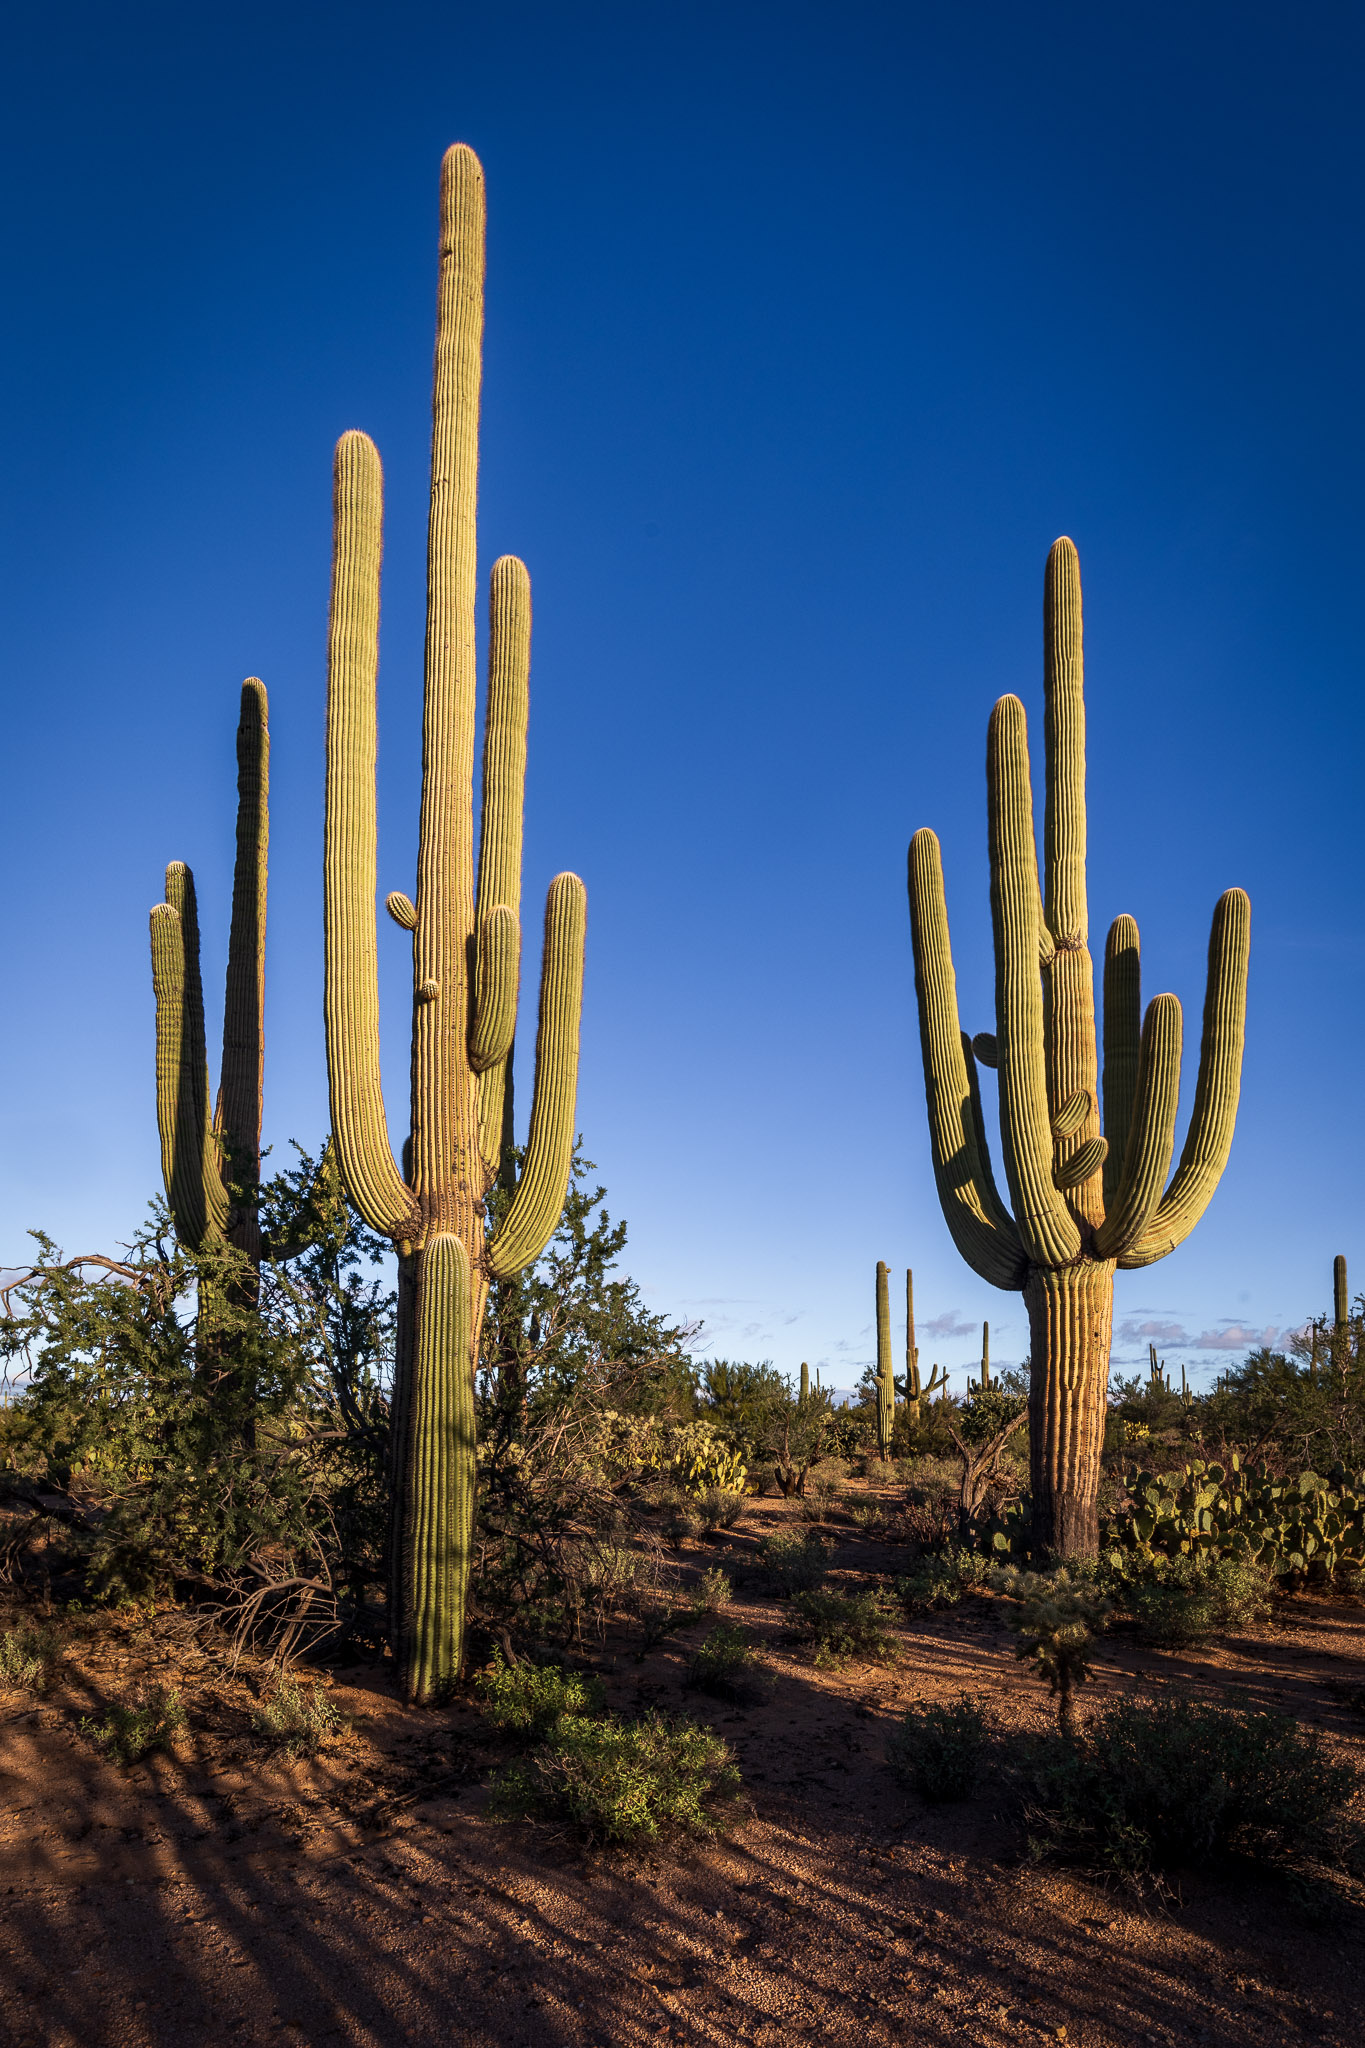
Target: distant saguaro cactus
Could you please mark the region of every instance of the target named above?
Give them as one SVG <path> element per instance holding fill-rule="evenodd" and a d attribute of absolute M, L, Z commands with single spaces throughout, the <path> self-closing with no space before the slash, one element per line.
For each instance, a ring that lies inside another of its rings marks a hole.
<path fill-rule="evenodd" d="M 267 694 L 261 680 L 249 677 L 243 684 L 237 737 L 238 799 L 235 866 L 227 970 L 220 1086 L 215 1109 L 211 1107 L 196 895 L 192 871 L 177 860 L 165 869 L 165 899 L 150 912 L 151 956 L 156 1013 L 157 1112 L 163 1176 L 177 1236 L 194 1253 L 228 1242 L 259 1266 L 260 1246 L 258 1203 L 263 1077 L 264 956 L 267 890 L 269 742 Z"/>
<path fill-rule="evenodd" d="M 989 849 L 996 974 L 996 1030 L 972 1039 L 960 1031 L 938 839 L 925 828 L 910 843 L 909 886 L 918 1008 L 935 1173 L 942 1207 L 957 1248 L 983 1279 L 1024 1293 L 1031 1335 L 1030 1439 L 1035 1540 L 1058 1555 L 1094 1555 L 1098 1544 L 1097 1490 L 1106 1404 L 1115 1269 L 1147 1266 L 1184 1240 L 1205 1210 L 1229 1156 L 1240 1086 L 1250 923 L 1250 904 L 1242 889 L 1226 890 L 1214 911 L 1196 1101 L 1179 1165 L 1168 1186 L 1181 1065 L 1181 1008 L 1173 994 L 1156 995 L 1141 1022 L 1138 930 L 1131 916 L 1117 917 L 1107 934 L 1104 978 L 1103 1137 L 1086 892 L 1085 727 L 1080 573 L 1075 546 L 1062 537 L 1048 555 L 1044 602 L 1046 785 L 1043 887 L 1039 880 L 1024 707 L 1016 696 L 1000 698 L 990 720 L 987 759 Z M 1012 1214 L 996 1191 L 979 1095 L 976 1061 L 998 1068 L 1002 1148 Z"/>
<path fill-rule="evenodd" d="M 933 1366 L 928 1386 L 922 1385 L 918 1367 L 919 1350 L 915 1340 L 915 1318 L 912 1268 L 906 1270 L 906 1405 L 908 1417 L 912 1424 L 920 1421 L 922 1400 L 931 1398 L 937 1389 L 947 1387 L 946 1374 L 941 1375 L 937 1363 Z"/>
<path fill-rule="evenodd" d="M 810 1375 L 808 1362 L 803 1361 L 800 1365 L 799 1384 L 799 1399 L 803 1402 L 808 1401 L 810 1394 Z"/>
<path fill-rule="evenodd" d="M 877 1424 L 879 1457 L 884 1461 L 890 1457 L 894 1424 L 895 1395 L 891 1343 L 888 1284 L 888 1269 L 885 1263 L 879 1261 L 876 1266 L 875 1297 L 877 1352 Z"/>
<path fill-rule="evenodd" d="M 548 888 L 530 1134 L 519 1180 L 512 1169 L 512 1059 L 520 969 L 520 890 L 531 617 L 529 575 L 520 560 L 506 556 L 493 565 L 477 888 L 475 878 L 472 793 L 475 722 L 476 487 L 483 316 L 485 208 L 483 171 L 472 150 L 455 144 L 443 159 L 429 531 L 422 788 L 415 901 L 393 891 L 386 907 L 413 942 L 411 1129 L 401 1172 L 390 1147 L 380 1081 L 376 919 L 376 698 L 383 474 L 370 438 L 350 431 L 337 444 L 334 471 L 334 552 L 330 619 L 325 847 L 326 1035 L 333 1130 L 346 1187 L 367 1225 L 395 1241 L 401 1266 L 392 1464 L 394 1646 L 409 1699 L 434 1700 L 447 1692 L 461 1669 L 476 1479 L 473 1380 L 489 1283 L 535 1261 L 559 1222 L 572 1161 L 586 910 L 584 885 L 574 874 L 559 874 Z M 484 1201 L 496 1180 L 504 1191 L 497 1225 L 489 1230 Z"/>

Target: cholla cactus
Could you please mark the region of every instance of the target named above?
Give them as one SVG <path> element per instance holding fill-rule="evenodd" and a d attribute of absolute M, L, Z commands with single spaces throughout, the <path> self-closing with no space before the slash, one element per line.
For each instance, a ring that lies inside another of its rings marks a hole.
<path fill-rule="evenodd" d="M 413 983 L 411 1132 L 400 1171 L 389 1142 L 380 1078 L 376 920 L 376 714 L 382 478 L 376 447 L 363 433 L 343 434 L 335 455 L 333 572 L 330 622 L 325 849 L 326 1029 L 333 1132 L 348 1193 L 369 1227 L 393 1239 L 401 1262 L 393 1469 L 393 1641 L 410 1699 L 431 1700 L 447 1692 L 461 1669 L 476 1477 L 473 1378 L 489 1284 L 537 1259 L 561 1216 L 572 1159 L 586 907 L 583 883 L 567 872 L 553 879 L 547 899 L 534 1089 L 528 1144 L 519 1180 L 512 1169 L 512 1057 L 520 971 L 520 883 L 531 617 L 529 577 L 521 561 L 506 556 L 492 567 L 488 685 L 476 887 L 472 798 L 475 716 L 476 485 L 483 312 L 485 201 L 482 169 L 471 149 L 454 145 L 441 167 L 439 288 L 434 382 L 421 810 L 415 900 L 396 890 L 387 897 L 390 916 L 412 936 Z M 497 1226 L 489 1230 L 484 1202 L 496 1180 L 502 1188 Z"/>
<path fill-rule="evenodd" d="M 150 912 L 151 957 L 156 1011 L 157 1110 L 163 1177 L 178 1238 L 193 1253 L 230 1243 L 258 1266 L 260 1255 L 258 1200 L 263 1074 L 264 957 L 267 886 L 269 742 L 267 695 L 261 680 L 249 677 L 243 684 L 237 737 L 238 803 L 234 881 L 226 983 L 221 1077 L 216 1109 L 211 1112 L 196 896 L 192 870 L 178 860 L 166 867 L 165 900 Z"/>
<path fill-rule="evenodd" d="M 1113 921 L 1105 950 L 1102 1092 L 1106 1134 L 1100 1134 L 1101 1098 L 1086 890 L 1085 732 L 1080 575 L 1075 547 L 1063 537 L 1048 555 L 1044 603 L 1046 778 L 1043 886 L 1039 880 L 1025 715 L 1018 697 L 1003 696 L 990 718 L 987 761 L 989 849 L 996 970 L 996 1030 L 971 1039 L 960 1030 L 939 847 L 933 831 L 918 830 L 909 849 L 909 887 L 919 1018 L 935 1173 L 943 1211 L 960 1253 L 992 1285 L 1024 1292 L 1031 1337 L 1030 1437 L 1035 1538 L 1046 1552 L 1094 1556 L 1098 1543 L 1097 1490 L 1105 1419 L 1115 1269 L 1147 1266 L 1183 1242 L 1206 1208 L 1229 1156 L 1240 1086 L 1250 923 L 1250 903 L 1240 888 L 1225 891 L 1214 912 L 1196 1099 L 1179 1165 L 1168 1185 L 1179 1087 L 1182 1009 L 1173 994 L 1156 995 L 1141 1022 L 1138 928 L 1130 916 Z M 1000 1198 L 992 1170 L 977 1080 L 977 1061 L 998 1069 L 1002 1152 L 1012 1209 Z"/>

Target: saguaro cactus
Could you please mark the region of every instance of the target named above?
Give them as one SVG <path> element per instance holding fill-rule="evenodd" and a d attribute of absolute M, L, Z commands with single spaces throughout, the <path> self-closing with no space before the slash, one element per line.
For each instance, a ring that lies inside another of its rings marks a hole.
<path fill-rule="evenodd" d="M 890 1457 L 894 1422 L 895 1397 L 892 1359 L 887 1265 L 879 1261 L 876 1266 L 875 1296 L 877 1348 L 877 1426 L 879 1455 L 884 1462 Z"/>
<path fill-rule="evenodd" d="M 799 1398 L 801 1402 L 808 1402 L 810 1395 L 810 1375 L 808 1362 L 803 1361 L 800 1365 L 799 1382 Z"/>
<path fill-rule="evenodd" d="M 946 1375 L 941 1375 L 937 1363 L 933 1366 L 928 1386 L 922 1385 L 918 1367 L 918 1348 L 916 1342 L 912 1269 L 906 1269 L 906 1405 L 908 1417 L 912 1424 L 920 1421 L 922 1400 L 931 1398 L 937 1389 L 946 1387 Z"/>
<path fill-rule="evenodd" d="M 996 1031 L 970 1039 L 960 1029 L 938 843 L 927 828 L 916 832 L 909 853 L 909 888 L 919 1018 L 935 1173 L 943 1211 L 958 1248 L 983 1279 L 1024 1293 L 1031 1333 L 1030 1430 L 1035 1533 L 1044 1548 L 1060 1555 L 1094 1555 L 1098 1539 L 1096 1499 L 1105 1412 L 1115 1269 L 1148 1266 L 1184 1240 L 1205 1210 L 1229 1156 L 1241 1083 L 1250 903 L 1241 889 L 1227 890 L 1214 910 L 1196 1100 L 1179 1166 L 1167 1186 L 1179 1088 L 1182 1009 L 1173 994 L 1156 995 L 1140 1024 L 1139 932 L 1131 916 L 1117 917 L 1108 933 L 1104 967 L 1103 1136 L 1086 891 L 1085 729 L 1080 575 L 1075 547 L 1062 537 L 1047 557 L 1044 604 L 1046 786 L 1043 887 L 1039 881 L 1024 707 L 1014 695 L 1001 698 L 990 719 L 987 756 L 989 849 L 996 972 Z M 1012 1214 L 995 1188 L 978 1088 L 977 1061 L 998 1069 L 1002 1149 Z"/>
<path fill-rule="evenodd" d="M 386 907 L 413 944 L 411 1131 L 400 1172 L 389 1142 L 380 1082 L 376 918 L 376 696 L 382 501 L 380 456 L 364 433 L 342 435 L 334 464 L 334 552 L 330 622 L 325 847 L 326 1033 L 333 1130 L 346 1187 L 367 1224 L 394 1240 L 400 1259 L 400 1312 L 393 1432 L 393 1637 L 407 1692 L 414 1701 L 440 1697 L 457 1677 L 462 1658 L 475 1482 L 473 1378 L 489 1284 L 538 1258 L 561 1215 L 572 1160 L 586 906 L 582 881 L 566 873 L 551 881 L 546 909 L 534 1090 L 527 1147 L 519 1181 L 512 1170 L 512 1057 L 520 968 L 520 882 L 531 619 L 529 576 L 520 560 L 506 556 L 493 565 L 480 831 L 476 886 L 472 802 L 475 713 L 476 484 L 483 311 L 485 203 L 482 169 L 472 150 L 457 144 L 444 157 L 440 198 L 440 262 L 434 384 L 421 808 L 415 900 L 393 891 Z M 484 1200 L 496 1179 L 505 1189 L 500 1220 L 489 1230 Z"/>
<path fill-rule="evenodd" d="M 150 912 L 151 957 L 156 1008 L 157 1112 L 164 1182 L 178 1238 L 195 1253 L 227 1242 L 260 1264 L 258 1201 L 263 1074 L 264 959 L 267 886 L 269 742 L 267 694 L 258 678 L 243 683 L 237 736 L 238 802 L 234 880 L 227 971 L 220 1087 L 215 1110 L 211 1110 L 195 887 L 192 872 L 182 861 L 168 864 L 164 900 Z"/>

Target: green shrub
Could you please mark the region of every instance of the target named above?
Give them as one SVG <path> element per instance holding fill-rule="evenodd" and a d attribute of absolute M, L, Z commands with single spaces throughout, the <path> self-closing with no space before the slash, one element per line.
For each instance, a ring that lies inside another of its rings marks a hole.
<path fill-rule="evenodd" d="M 605 1705 L 605 1694 L 600 1680 L 555 1666 L 519 1662 L 510 1664 L 498 1654 L 491 1665 L 477 1675 L 474 1683 L 488 1721 L 500 1732 L 537 1740 L 556 1728 L 561 1721 L 600 1714 Z"/>
<path fill-rule="evenodd" d="M 709 1531 L 733 1527 L 744 1507 L 744 1495 L 742 1491 L 721 1487 L 706 1487 L 695 1498 L 695 1513 L 703 1528 Z"/>
<path fill-rule="evenodd" d="M 817 1589 L 794 1593 L 792 1606 L 800 1632 L 815 1645 L 815 1662 L 819 1668 L 833 1668 L 855 1659 L 891 1663 L 899 1657 L 899 1646 L 890 1631 L 892 1610 L 885 1594 L 872 1590 L 849 1597 Z"/>
<path fill-rule="evenodd" d="M 1116 1597 L 1138 1626 L 1142 1639 L 1161 1646 L 1182 1647 L 1199 1643 L 1218 1631 L 1246 1628 L 1271 1612 L 1269 1575 L 1262 1568 L 1230 1557 L 1178 1555 L 1151 1558 L 1140 1575 L 1116 1580 Z"/>
<path fill-rule="evenodd" d="M 347 1726 L 338 1708 L 322 1687 L 313 1683 L 307 1691 L 293 1674 L 280 1671 L 253 1716 L 252 1731 L 275 1749 L 292 1756 L 313 1756 L 339 1738 Z"/>
<path fill-rule="evenodd" d="M 762 1540 L 758 1553 L 781 1593 L 788 1594 L 817 1587 L 828 1573 L 831 1546 L 814 1534 L 783 1530 L 775 1532 Z"/>
<path fill-rule="evenodd" d="M 185 1715 L 178 1691 L 154 1687 L 137 1706 L 112 1705 L 103 1721 L 97 1723 L 89 1717 L 82 1717 L 80 1727 L 114 1762 L 130 1765 L 156 1751 L 170 1749 L 175 1735 L 185 1726 Z"/>
<path fill-rule="evenodd" d="M 728 1745 L 710 1730 L 692 1721 L 671 1721 L 652 1715 L 637 1723 L 569 1716 L 560 1720 L 542 1745 L 504 1773 L 495 1786 L 490 1811 L 503 1816 L 523 1815 L 564 1823 L 587 1841 L 603 1844 L 628 1844 L 674 1834 L 711 1834 L 725 1824 L 712 1808 L 737 1792 L 740 1777 Z"/>
<path fill-rule="evenodd" d="M 57 1639 L 54 1631 L 48 1628 L 22 1624 L 0 1633 L 0 1689 L 40 1692 L 47 1688 L 57 1656 Z"/>
<path fill-rule="evenodd" d="M 691 1661 L 686 1680 L 687 1686 L 720 1698 L 735 1701 L 749 1698 L 753 1695 L 756 1659 L 740 1628 L 735 1624 L 721 1622 L 700 1644 Z"/>
<path fill-rule="evenodd" d="M 964 1594 L 983 1585 L 991 1568 L 986 1558 L 963 1547 L 949 1546 L 942 1551 L 919 1558 L 908 1572 L 898 1577 L 894 1585 L 896 1596 L 909 1613 L 943 1608 L 956 1604 Z"/>
<path fill-rule="evenodd" d="M 1139 1876 L 1151 1869 L 1213 1863 L 1233 1851 L 1265 1856 L 1327 1853 L 1333 1848 L 1340 1816 L 1358 1781 L 1354 1768 L 1330 1762 L 1317 1731 L 1301 1731 L 1285 1716 L 1208 1705 L 1180 1696 L 1149 1702 L 1120 1698 L 1103 1709 L 1079 1739 L 1051 1737 L 1036 1750 L 1029 1766 L 1034 1813 L 1046 1830 L 1039 1847 L 1062 1849 Z"/>
<path fill-rule="evenodd" d="M 733 1594 L 733 1587 L 730 1579 L 722 1569 L 715 1567 L 703 1573 L 693 1598 L 693 1609 L 698 1615 L 717 1612 L 731 1601 Z"/>
<path fill-rule="evenodd" d="M 897 1776 L 933 1804 L 968 1799 L 977 1782 L 988 1731 L 987 1718 L 980 1704 L 964 1694 L 955 1703 L 932 1703 L 910 1708 L 889 1742 L 887 1755 Z"/>

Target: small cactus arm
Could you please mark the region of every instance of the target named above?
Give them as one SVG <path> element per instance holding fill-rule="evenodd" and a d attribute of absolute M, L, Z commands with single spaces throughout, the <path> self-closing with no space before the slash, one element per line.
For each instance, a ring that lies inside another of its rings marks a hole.
<path fill-rule="evenodd" d="M 1093 1556 L 1098 1542 L 1097 1492 L 1108 1373 L 1114 1271 L 1147 1266 L 1182 1242 L 1203 1214 L 1229 1157 L 1240 1087 L 1251 909 L 1241 889 L 1225 891 L 1214 911 L 1194 1108 L 1179 1162 L 1171 1174 L 1182 1048 L 1182 1012 L 1175 996 L 1160 994 L 1142 1011 L 1138 928 L 1125 914 L 1109 929 L 1104 956 L 1103 1066 L 1100 1070 L 1088 929 L 1081 583 L 1076 549 L 1063 537 L 1050 550 L 1044 584 L 1045 806 L 1040 883 L 1025 713 L 1017 697 L 1002 697 L 991 714 L 987 755 L 988 827 L 996 982 L 995 1029 L 970 1038 L 960 1029 L 938 841 L 928 829 L 915 832 L 909 855 L 909 891 L 916 989 L 933 1164 L 944 1217 L 960 1253 L 992 1285 L 1024 1291 L 1031 1336 L 1030 1434 L 1035 1532 L 1045 1551 Z M 980 1101 L 977 1062 L 996 1071 L 1007 1208 L 993 1178 Z"/>
<path fill-rule="evenodd" d="M 878 1262 L 876 1267 L 875 1298 L 877 1357 L 877 1423 L 879 1456 L 884 1462 L 890 1457 L 894 1422 L 894 1382 L 892 1360 L 888 1281 L 888 1268 L 884 1262 Z"/>
<path fill-rule="evenodd" d="M 234 879 L 225 998 L 222 1064 L 217 1116 L 211 1114 L 196 894 L 192 872 L 183 862 L 171 862 L 165 873 L 165 899 L 149 915 L 156 1016 L 157 1111 L 164 1181 L 178 1238 L 194 1252 L 228 1241 L 260 1264 L 258 1207 L 264 1047 L 264 970 L 268 845 L 269 726 L 266 690 L 258 678 L 248 678 L 242 687 L 237 741 L 238 801 Z"/>
<path fill-rule="evenodd" d="M 537 1259 L 561 1218 L 573 1152 L 587 894 L 576 875 L 556 875 L 547 894 L 530 1133 L 519 1177 L 512 1142 L 512 1064 L 520 982 L 522 845 L 532 601 L 526 567 L 510 555 L 494 563 L 477 872 L 472 797 L 475 727 L 475 522 L 483 316 L 485 206 L 482 168 L 471 150 L 455 144 L 442 164 L 421 794 L 416 894 L 389 893 L 389 916 L 413 941 L 411 1132 L 400 1165 L 391 1146 L 381 1086 L 377 950 L 376 703 L 383 483 L 378 451 L 361 432 L 341 436 L 334 466 L 324 869 L 325 1017 L 333 1132 L 346 1189 L 370 1228 L 393 1239 L 399 1254 L 399 1327 L 391 1466 L 391 1634 L 409 1699 L 426 1702 L 446 1694 L 462 1666 L 475 1486 L 473 1378 L 489 1285 Z M 496 1183 L 502 1191 L 496 1228 L 488 1229 L 484 1200 Z"/>

